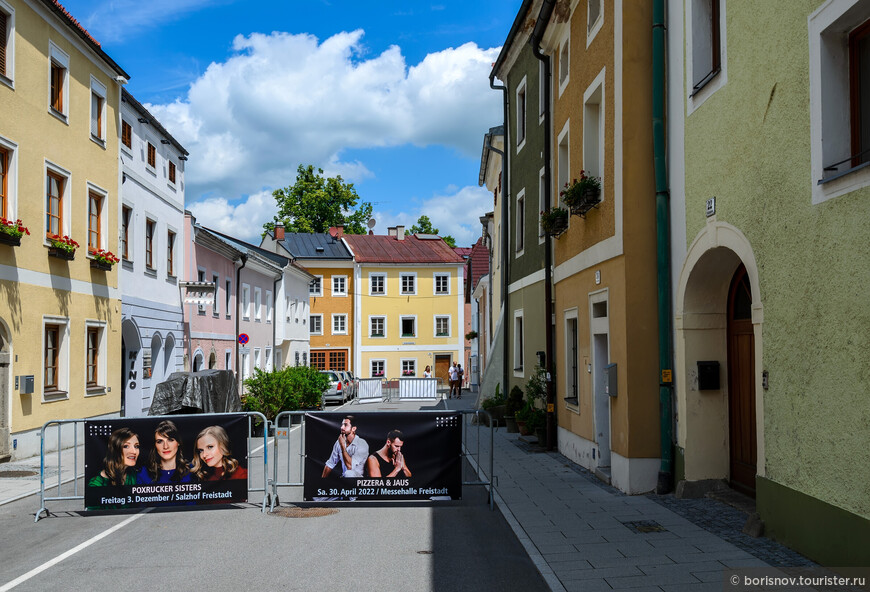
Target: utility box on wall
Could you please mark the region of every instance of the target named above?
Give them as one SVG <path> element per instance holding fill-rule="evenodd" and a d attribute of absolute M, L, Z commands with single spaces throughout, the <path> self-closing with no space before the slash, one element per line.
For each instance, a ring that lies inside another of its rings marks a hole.
<path fill-rule="evenodd" d="M 29 375 L 27 376 L 22 376 L 21 381 L 20 394 L 32 394 L 34 391 L 34 375 Z"/>
<path fill-rule="evenodd" d="M 612 397 L 617 397 L 617 364 L 615 363 L 604 366 L 604 387 L 605 393 Z"/>
<path fill-rule="evenodd" d="M 720 365 L 718 361 L 697 361 L 698 371 L 698 390 L 720 390 Z"/>

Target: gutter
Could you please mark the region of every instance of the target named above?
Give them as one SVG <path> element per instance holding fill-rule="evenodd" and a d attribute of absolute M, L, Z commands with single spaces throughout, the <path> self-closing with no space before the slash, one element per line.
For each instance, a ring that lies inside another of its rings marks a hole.
<path fill-rule="evenodd" d="M 671 281 L 669 199 L 666 153 L 666 133 L 664 120 L 666 71 L 665 66 L 665 0 L 653 0 L 653 45 L 652 49 L 653 89 L 652 95 L 654 166 L 656 189 L 657 287 L 658 304 L 659 356 L 660 373 L 659 377 L 661 462 L 656 491 L 659 495 L 673 490 L 674 482 L 672 346 Z"/>
<path fill-rule="evenodd" d="M 553 322 L 552 245 L 552 237 L 545 233 L 544 251 L 545 291 L 545 365 L 547 379 L 546 434 L 546 449 L 552 451 L 556 446 L 556 433 L 555 396 L 553 380 L 554 337 Z M 550 193 L 551 189 L 551 117 L 550 113 L 551 67 L 549 56 L 544 55 L 540 49 L 540 43 L 555 7 L 555 0 L 544 0 L 529 41 L 534 55 L 544 65 L 544 135 L 543 159 L 544 163 L 544 211 L 550 210 L 551 204 Z"/>

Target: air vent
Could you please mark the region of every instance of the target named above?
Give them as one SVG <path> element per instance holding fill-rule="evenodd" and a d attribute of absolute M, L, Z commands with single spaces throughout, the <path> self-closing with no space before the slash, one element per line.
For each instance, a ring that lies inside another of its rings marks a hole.
<path fill-rule="evenodd" d="M 316 247 L 316 252 L 320 253 L 324 252 L 324 248 L 322 247 Z"/>

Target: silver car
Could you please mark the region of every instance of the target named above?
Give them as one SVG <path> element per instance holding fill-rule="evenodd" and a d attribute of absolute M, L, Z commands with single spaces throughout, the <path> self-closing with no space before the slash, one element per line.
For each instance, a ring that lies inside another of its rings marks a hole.
<path fill-rule="evenodd" d="M 356 396 L 357 386 L 357 382 L 351 371 L 336 371 L 337 374 L 343 379 L 345 392 L 345 400 L 352 400 Z"/>
<path fill-rule="evenodd" d="M 344 380 L 339 375 L 337 371 L 325 370 L 321 370 L 320 372 L 326 375 L 330 383 L 329 388 L 322 394 L 322 401 L 324 406 L 328 403 L 343 403 L 346 397 L 345 394 Z"/>

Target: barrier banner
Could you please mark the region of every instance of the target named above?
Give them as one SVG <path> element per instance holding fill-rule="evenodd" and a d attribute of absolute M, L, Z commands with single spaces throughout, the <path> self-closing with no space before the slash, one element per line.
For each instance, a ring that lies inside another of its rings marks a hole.
<path fill-rule="evenodd" d="M 226 415 L 170 416 L 127 419 L 123 418 L 85 422 L 85 505 L 88 510 L 173 506 L 189 506 L 246 502 L 248 493 L 247 474 L 248 463 L 247 452 L 248 420 L 246 415 Z"/>
<path fill-rule="evenodd" d="M 364 412 L 355 414 L 333 413 L 305 414 L 305 461 L 303 496 L 306 501 L 423 500 L 461 500 L 461 456 L 462 422 L 460 412 L 445 411 L 432 413 Z"/>

